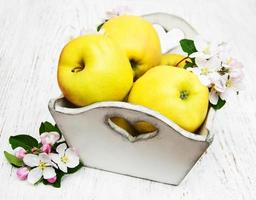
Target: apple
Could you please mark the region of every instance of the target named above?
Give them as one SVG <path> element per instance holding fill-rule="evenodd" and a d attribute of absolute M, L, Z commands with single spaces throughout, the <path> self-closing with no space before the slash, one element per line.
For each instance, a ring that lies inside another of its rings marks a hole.
<path fill-rule="evenodd" d="M 185 56 L 179 54 L 167 53 L 162 55 L 160 64 L 163 65 L 167 65 L 171 66 L 184 68 L 186 64 L 186 61 L 191 62 L 190 58 L 186 58 Z"/>
<path fill-rule="evenodd" d="M 111 19 L 104 23 L 101 29 L 103 29 L 106 35 L 110 37 L 118 43 L 121 48 L 126 54 L 129 59 L 134 72 L 135 79 L 139 77 L 152 67 L 158 65 L 160 62 L 161 56 L 161 52 L 160 41 L 157 33 L 151 23 L 141 17 L 137 16 L 122 15 L 124 16 L 119 16 L 111 18 Z"/>
<path fill-rule="evenodd" d="M 133 83 L 133 71 L 127 57 L 111 39 L 103 35 L 97 34 L 92 34 L 90 35 L 81 36 L 69 42 L 63 49 L 60 56 L 58 66 L 58 83 L 61 90 L 66 99 L 77 106 L 85 106 L 92 103 L 102 101 L 121 101 L 126 97 Z"/>
<path fill-rule="evenodd" d="M 208 109 L 208 88 L 202 84 L 195 74 L 186 70 L 181 68 L 162 65 L 163 66 L 157 66 L 153 68 L 148 71 L 135 82 L 132 88 L 128 97 L 128 102 L 135 104 L 139 104 L 157 111 L 171 120 L 187 131 L 193 132 L 197 130 L 205 119 Z"/>

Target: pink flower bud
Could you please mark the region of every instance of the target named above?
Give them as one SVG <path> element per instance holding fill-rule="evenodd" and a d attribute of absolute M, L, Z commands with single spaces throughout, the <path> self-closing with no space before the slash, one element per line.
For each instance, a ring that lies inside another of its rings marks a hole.
<path fill-rule="evenodd" d="M 23 159 L 26 154 L 27 153 L 25 149 L 21 148 L 17 148 L 16 153 L 15 151 L 15 156 L 20 159 Z"/>
<path fill-rule="evenodd" d="M 16 171 L 16 173 L 17 177 L 21 180 L 26 180 L 29 172 L 28 168 L 24 167 L 20 168 Z"/>
<path fill-rule="evenodd" d="M 51 152 L 51 148 L 52 148 L 50 144 L 42 144 L 44 145 L 40 148 L 42 152 L 47 153 L 47 154 Z"/>
<path fill-rule="evenodd" d="M 56 182 L 57 178 L 56 176 L 53 177 L 46 180 L 50 183 L 52 183 Z"/>

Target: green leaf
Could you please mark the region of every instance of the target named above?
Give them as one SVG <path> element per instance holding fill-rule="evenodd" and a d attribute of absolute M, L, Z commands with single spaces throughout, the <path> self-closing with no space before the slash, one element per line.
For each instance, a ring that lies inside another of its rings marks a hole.
<path fill-rule="evenodd" d="M 186 62 L 186 63 L 184 67 L 186 69 L 190 67 L 194 67 L 196 65 L 194 63 L 187 61 Z"/>
<path fill-rule="evenodd" d="M 39 146 L 38 141 L 34 138 L 31 136 L 23 134 L 20 135 L 12 136 L 9 138 L 9 142 L 11 145 L 12 149 L 14 149 L 18 147 L 22 147 L 26 150 L 30 152 L 33 147 L 37 147 L 38 148 Z"/>
<path fill-rule="evenodd" d="M 45 130 L 44 123 L 42 121 L 39 129 L 39 133 L 40 135 L 45 132 Z"/>
<path fill-rule="evenodd" d="M 74 168 L 68 168 L 68 172 L 66 173 L 71 174 L 76 172 L 84 166 L 82 162 L 80 161 L 78 166 L 77 166 Z"/>
<path fill-rule="evenodd" d="M 211 104 L 211 105 L 215 110 L 219 110 L 220 109 L 225 105 L 226 101 L 221 99 L 219 96 L 218 101 L 216 105 Z"/>
<path fill-rule="evenodd" d="M 106 20 L 108 19 L 104 20 L 104 22 L 103 22 L 97 26 L 97 31 L 98 33 L 104 24 L 105 23 L 109 20 Z"/>
<path fill-rule="evenodd" d="M 6 151 L 4 151 L 4 154 L 9 163 L 16 167 L 20 167 L 23 166 L 23 161 L 20 159 L 19 159 L 15 156 L 11 154 Z"/>
<path fill-rule="evenodd" d="M 104 25 L 105 21 L 104 22 L 98 25 L 97 27 L 97 31 L 98 33 L 103 25 Z"/>
<path fill-rule="evenodd" d="M 40 126 L 39 131 L 40 135 L 45 132 L 53 132 L 51 131 L 58 132 L 60 135 L 60 139 L 62 135 L 62 134 L 60 130 L 59 129 L 56 124 L 54 125 L 47 121 L 43 122 L 42 122 Z"/>
<path fill-rule="evenodd" d="M 187 55 L 193 54 L 191 53 L 197 52 L 196 48 L 194 44 L 194 41 L 189 39 L 182 39 L 181 41 L 180 39 L 180 44 L 183 51 L 187 53 L 189 54 Z"/>

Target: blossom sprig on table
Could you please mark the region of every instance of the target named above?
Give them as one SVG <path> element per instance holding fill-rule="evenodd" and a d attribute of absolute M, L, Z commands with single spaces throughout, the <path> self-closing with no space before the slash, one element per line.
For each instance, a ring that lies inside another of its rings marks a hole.
<path fill-rule="evenodd" d="M 21 180 L 27 180 L 29 183 L 34 184 L 42 183 L 51 185 L 55 187 L 61 187 L 61 180 L 64 175 L 73 173 L 80 169 L 83 165 L 75 151 L 71 148 L 68 147 L 67 143 L 63 140 L 62 135 L 60 131 L 57 126 L 52 124 L 48 122 L 42 122 L 39 130 L 40 138 L 39 142 L 34 138 L 28 135 L 23 134 L 9 137 L 9 142 L 11 146 L 14 151 L 14 155 L 5 151 L 4 154 L 9 163 L 18 168 L 16 172 L 17 177 Z"/>
<path fill-rule="evenodd" d="M 182 39 L 180 42 L 181 47 L 184 52 L 187 53 L 187 57 L 182 60 L 189 58 L 191 62 L 187 61 L 186 62 L 185 68 L 190 71 L 197 75 L 202 84 L 208 87 L 210 92 L 209 97 L 210 105 L 216 110 L 221 108 L 225 105 L 226 101 L 230 98 L 235 94 L 239 94 L 239 90 L 243 88 L 241 81 L 243 77 L 243 65 L 238 61 L 234 58 L 229 55 L 229 49 L 227 44 L 222 42 L 219 43 L 215 42 L 212 43 L 199 36 L 194 40 L 186 39 Z"/>

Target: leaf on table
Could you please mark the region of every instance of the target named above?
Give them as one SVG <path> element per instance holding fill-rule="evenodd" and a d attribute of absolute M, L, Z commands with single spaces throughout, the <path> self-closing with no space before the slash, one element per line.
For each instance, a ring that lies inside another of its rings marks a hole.
<path fill-rule="evenodd" d="M 11 136 L 10 135 L 9 142 L 11 145 L 12 149 L 14 149 L 18 147 L 22 147 L 26 150 L 30 152 L 33 147 L 37 147 L 38 149 L 39 145 L 39 144 L 37 140 L 31 136 L 23 134 L 19 134 L 21 135 Z"/>
<path fill-rule="evenodd" d="M 23 161 L 22 160 L 17 158 L 17 157 L 12 154 L 7 152 L 8 151 L 4 151 L 4 154 L 9 163 L 16 167 L 20 167 L 23 166 Z"/>

